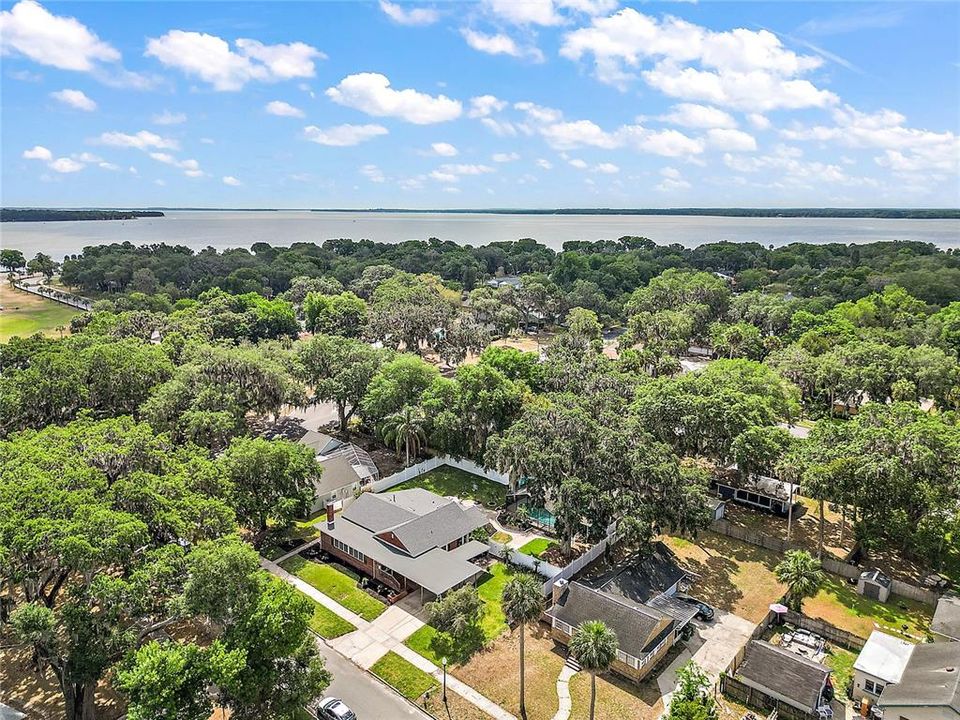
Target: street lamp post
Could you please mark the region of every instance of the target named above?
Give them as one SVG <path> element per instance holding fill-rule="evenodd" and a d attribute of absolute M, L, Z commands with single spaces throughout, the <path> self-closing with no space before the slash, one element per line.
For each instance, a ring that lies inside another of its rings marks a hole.
<path fill-rule="evenodd" d="M 447 658 L 442 656 L 443 680 L 443 691 L 442 700 L 445 706 L 447 703 L 447 696 L 446 692 L 447 678 L 446 674 L 447 668 Z"/>

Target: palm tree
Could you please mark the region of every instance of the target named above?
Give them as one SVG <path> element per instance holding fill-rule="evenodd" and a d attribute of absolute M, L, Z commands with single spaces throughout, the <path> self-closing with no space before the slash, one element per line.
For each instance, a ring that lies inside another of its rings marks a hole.
<path fill-rule="evenodd" d="M 383 421 L 382 432 L 384 442 L 394 447 L 399 458 L 402 448 L 406 448 L 406 466 L 410 466 L 411 450 L 414 457 L 418 454 L 421 448 L 426 444 L 425 417 L 419 409 L 408 405 L 397 413 L 388 417 Z"/>
<path fill-rule="evenodd" d="M 792 550 L 786 552 L 783 560 L 775 568 L 775 573 L 778 579 L 788 587 L 786 602 L 789 608 L 795 612 L 801 612 L 803 599 L 815 595 L 823 581 L 823 574 L 820 561 L 814 558 L 809 552 L 802 550 Z"/>
<path fill-rule="evenodd" d="M 590 720 L 595 720 L 596 678 L 597 673 L 607 671 L 616 657 L 618 646 L 618 640 L 616 635 L 603 621 L 596 620 L 582 622 L 574 631 L 570 643 L 570 650 L 581 667 L 590 673 L 591 679 Z"/>
<path fill-rule="evenodd" d="M 525 626 L 538 620 L 544 610 L 544 599 L 542 583 L 536 576 L 524 573 L 509 580 L 504 587 L 502 595 L 502 607 L 510 625 L 519 624 L 520 634 L 520 713 L 521 717 L 526 718 L 524 681 L 524 648 Z"/>

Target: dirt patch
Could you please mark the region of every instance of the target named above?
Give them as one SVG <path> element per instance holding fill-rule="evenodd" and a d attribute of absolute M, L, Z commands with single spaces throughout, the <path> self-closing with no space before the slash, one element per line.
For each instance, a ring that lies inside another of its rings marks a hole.
<path fill-rule="evenodd" d="M 597 676 L 596 687 L 597 693 L 595 711 L 595 720 L 651 720 L 658 717 L 664 709 L 655 679 L 638 684 L 633 683 L 612 673 L 607 673 Z M 590 677 L 588 673 L 581 672 L 574 676 L 570 683 L 572 706 L 571 718 L 588 718 L 590 697 Z"/>

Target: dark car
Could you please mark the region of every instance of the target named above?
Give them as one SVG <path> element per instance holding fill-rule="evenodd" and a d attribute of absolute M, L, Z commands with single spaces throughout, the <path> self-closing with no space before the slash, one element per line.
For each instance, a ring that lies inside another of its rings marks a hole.
<path fill-rule="evenodd" d="M 344 703 L 340 699 L 332 697 L 328 697 L 322 699 L 317 706 L 316 713 L 318 720 L 357 720 L 356 714 Z"/>
<path fill-rule="evenodd" d="M 696 617 L 701 620 L 706 621 L 711 621 L 714 617 L 715 613 L 713 608 L 707 604 L 694 597 L 678 594 L 676 598 L 682 601 L 693 605 L 697 607 L 697 612 Z"/>

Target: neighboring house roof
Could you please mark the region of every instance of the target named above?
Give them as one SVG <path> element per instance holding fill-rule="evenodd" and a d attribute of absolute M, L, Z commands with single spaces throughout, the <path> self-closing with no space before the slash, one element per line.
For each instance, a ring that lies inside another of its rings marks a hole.
<path fill-rule="evenodd" d="M 953 640 L 960 641 L 960 597 L 953 595 L 947 595 L 939 598 L 930 628 L 932 632 L 944 636 Z"/>
<path fill-rule="evenodd" d="M 903 672 L 899 683 L 886 687 L 881 695 L 879 702 L 882 708 L 907 706 L 931 706 L 948 707 L 960 715 L 960 643 L 952 642 L 918 644 L 914 649 Z"/>
<path fill-rule="evenodd" d="M 357 473 L 357 467 L 353 466 L 345 456 L 335 456 L 324 460 L 319 460 L 318 464 L 322 467 L 322 473 L 315 485 L 318 495 L 322 496 L 345 487 L 349 487 L 359 482 L 361 478 Z"/>
<path fill-rule="evenodd" d="M 874 630 L 860 652 L 854 664 L 854 669 L 880 679 L 887 683 L 895 683 L 899 682 L 915 645 L 890 635 Z"/>
<path fill-rule="evenodd" d="M 790 497 L 791 486 L 794 496 L 800 492 L 800 485 L 763 475 L 752 475 L 745 478 L 737 470 L 737 464 L 732 464 L 715 478 L 715 483 L 737 489 L 752 492 L 786 502 Z"/>
<path fill-rule="evenodd" d="M 346 457 L 350 463 L 355 466 L 357 475 L 361 478 L 377 479 L 379 476 L 379 470 L 376 464 L 367 452 L 353 443 L 342 444 L 333 450 L 329 455 L 319 457 L 322 461 L 332 457 Z"/>
<path fill-rule="evenodd" d="M 420 488 L 381 494 L 363 493 L 341 514 L 332 527 L 325 525 L 320 531 L 340 541 L 438 595 L 484 571 L 467 561 L 489 549 L 485 544 L 471 541 L 452 551 L 444 550 L 445 546 L 487 524 L 487 517 L 477 507 L 465 507 L 455 500 L 441 497 Z"/>
<path fill-rule="evenodd" d="M 320 455 L 328 455 L 345 444 L 343 442 L 324 433 L 308 430 L 305 435 L 298 440 L 299 443 L 314 450 L 315 454 Z"/>
<path fill-rule="evenodd" d="M 736 677 L 747 684 L 762 690 L 769 690 L 788 700 L 797 707 L 812 713 L 820 705 L 821 693 L 831 671 L 827 667 L 782 648 L 760 640 L 752 640 L 749 644 L 743 661 L 737 671 Z"/>
<path fill-rule="evenodd" d="M 19 720 L 26 717 L 26 715 L 5 704 L 0 703 L 0 720 Z"/>
<path fill-rule="evenodd" d="M 639 604 L 647 603 L 650 599 L 670 589 L 679 582 L 690 575 L 677 564 L 675 556 L 664 543 L 658 541 L 650 544 L 648 552 L 638 553 L 635 561 L 619 570 L 611 577 L 607 575 L 600 577 L 598 581 L 588 584 L 599 587 L 604 591 L 617 594 Z"/>
<path fill-rule="evenodd" d="M 617 635 L 620 650 L 637 658 L 643 658 L 657 643 L 662 636 L 662 630 L 674 627 L 673 618 L 657 610 L 614 595 L 596 590 L 575 581 L 565 588 L 556 604 L 546 614 L 574 627 L 586 621 L 601 620 Z"/>

